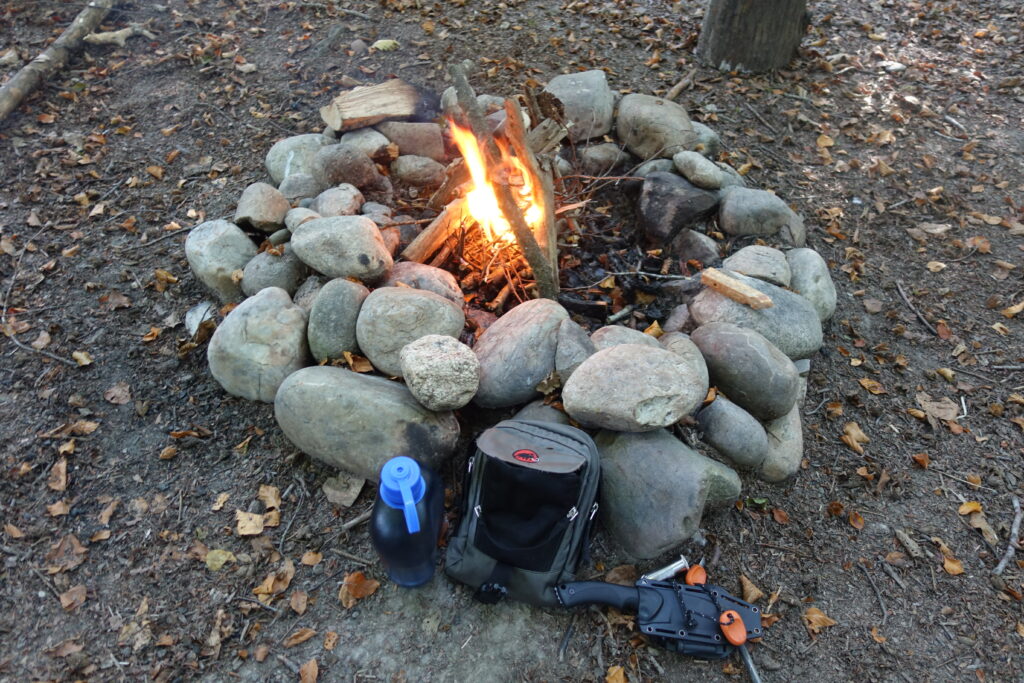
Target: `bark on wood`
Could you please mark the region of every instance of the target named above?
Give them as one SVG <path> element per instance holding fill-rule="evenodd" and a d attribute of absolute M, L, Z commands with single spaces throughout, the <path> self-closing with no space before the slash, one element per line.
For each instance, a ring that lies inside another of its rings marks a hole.
<path fill-rule="evenodd" d="M 113 0 L 92 0 L 75 18 L 69 27 L 42 53 L 26 65 L 7 83 L 0 90 L 0 121 L 4 120 L 18 105 L 48 77 L 65 65 L 72 54 L 79 48 L 84 37 L 90 34 L 103 20 L 113 4 Z"/>
<path fill-rule="evenodd" d="M 466 216 L 466 202 L 464 198 L 457 198 L 447 205 L 442 211 L 403 251 L 401 255 L 405 260 L 425 263 L 428 258 L 441 247 L 452 233 L 459 228 Z"/>
<path fill-rule="evenodd" d="M 759 310 L 772 307 L 773 303 L 770 297 L 748 285 L 713 268 L 708 268 L 701 272 L 701 282 L 719 293 L 733 300 L 746 305 L 755 310 Z"/>
<path fill-rule="evenodd" d="M 378 85 L 357 88 L 338 95 L 333 101 L 319 110 L 323 120 L 328 126 L 337 131 L 343 131 L 372 125 L 388 119 L 405 119 L 415 114 L 420 98 L 415 88 L 400 79 L 392 79 Z"/>
<path fill-rule="evenodd" d="M 459 187 L 470 179 L 468 168 L 462 159 L 460 158 L 452 162 L 446 169 L 446 176 L 444 181 L 440 187 L 432 194 L 428 202 L 428 207 L 436 211 L 442 210 L 452 198 Z"/>
<path fill-rule="evenodd" d="M 554 150 L 569 133 L 569 128 L 552 119 L 544 119 L 527 134 L 527 144 L 535 155 L 544 155 Z"/>
<path fill-rule="evenodd" d="M 697 49 L 697 57 L 706 64 L 724 71 L 763 72 L 786 66 L 795 56 L 807 24 L 806 15 L 807 0 L 710 0 L 703 22 Z"/>
<path fill-rule="evenodd" d="M 522 251 L 533 271 L 537 283 L 539 296 L 554 299 L 558 292 L 557 275 L 544 251 L 542 250 L 517 203 L 508 184 L 499 180 L 494 185 L 499 208 L 508 222 Z M 484 149 L 492 166 L 500 163 L 501 155 L 485 121 L 474 93 L 468 82 L 464 68 L 457 64 L 450 67 L 459 104 L 465 113 L 476 138 L 484 144 Z"/>

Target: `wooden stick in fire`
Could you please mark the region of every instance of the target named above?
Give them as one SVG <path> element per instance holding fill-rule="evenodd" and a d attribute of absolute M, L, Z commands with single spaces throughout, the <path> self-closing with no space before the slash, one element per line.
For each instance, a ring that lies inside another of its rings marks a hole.
<path fill-rule="evenodd" d="M 538 287 L 538 293 L 543 298 L 556 299 L 559 289 L 556 274 L 549 259 L 542 250 L 517 203 L 507 181 L 495 179 L 495 193 L 500 209 L 509 223 L 527 261 L 533 270 Z M 484 150 L 493 164 L 500 163 L 501 155 L 486 123 L 462 65 L 454 64 L 449 69 L 453 79 L 459 105 L 465 113 L 472 131 L 478 140 L 484 142 Z"/>

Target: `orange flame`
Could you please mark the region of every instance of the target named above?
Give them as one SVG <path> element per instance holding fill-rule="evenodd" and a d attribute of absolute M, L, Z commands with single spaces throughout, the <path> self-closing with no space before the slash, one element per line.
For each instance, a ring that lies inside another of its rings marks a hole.
<path fill-rule="evenodd" d="M 490 179 L 488 164 L 483 150 L 472 132 L 450 121 L 453 140 L 462 155 L 470 174 L 472 186 L 466 195 L 468 211 L 472 218 L 480 225 L 489 241 L 496 243 L 512 243 L 515 239 L 511 226 L 501 210 L 495 192 L 494 185 Z M 520 159 L 510 154 L 506 146 L 499 143 L 503 167 L 512 171 L 509 182 L 527 223 L 534 232 L 543 224 L 544 214 L 542 203 L 534 189 L 527 169 Z"/>

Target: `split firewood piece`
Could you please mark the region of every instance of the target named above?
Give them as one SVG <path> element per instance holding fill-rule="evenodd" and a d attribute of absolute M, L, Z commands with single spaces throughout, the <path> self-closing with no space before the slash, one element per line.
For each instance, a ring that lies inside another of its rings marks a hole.
<path fill-rule="evenodd" d="M 441 186 L 433 193 L 428 202 L 428 207 L 436 211 L 442 210 L 454 195 L 458 187 L 470 180 L 469 171 L 463 160 L 460 158 L 452 162 L 446 169 L 446 176 Z"/>
<path fill-rule="evenodd" d="M 569 128 L 553 119 L 545 118 L 527 134 L 527 146 L 537 155 L 546 155 L 555 149 L 569 133 Z"/>
<path fill-rule="evenodd" d="M 773 307 L 773 302 L 769 296 L 738 280 L 714 268 L 707 268 L 701 272 L 701 282 L 724 296 L 757 310 Z"/>
<path fill-rule="evenodd" d="M 69 27 L 46 49 L 24 67 L 0 89 L 0 121 L 4 120 L 22 101 L 31 92 L 42 82 L 65 65 L 73 52 L 79 48 L 84 37 L 92 33 L 107 15 L 113 4 L 113 0 L 93 0 L 77 15 Z"/>
<path fill-rule="evenodd" d="M 327 105 L 320 109 L 320 114 L 324 122 L 335 131 L 343 131 L 372 125 L 388 119 L 405 119 L 415 115 L 421 96 L 413 86 L 399 79 L 391 79 L 380 84 L 352 89 L 337 96 Z"/>
<path fill-rule="evenodd" d="M 446 242 L 449 236 L 461 226 L 467 215 L 466 199 L 462 198 L 457 198 L 447 205 L 442 211 L 405 249 L 401 255 L 405 260 L 423 263 Z"/>

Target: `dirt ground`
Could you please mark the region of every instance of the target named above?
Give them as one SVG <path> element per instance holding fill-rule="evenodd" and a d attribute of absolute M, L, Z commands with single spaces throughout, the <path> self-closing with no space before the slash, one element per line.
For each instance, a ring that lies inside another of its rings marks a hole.
<path fill-rule="evenodd" d="M 733 680 L 747 677 L 738 661 L 699 663 L 647 647 L 623 617 L 596 608 L 573 613 L 515 605 L 481 606 L 442 577 L 413 592 L 388 585 L 372 555 L 365 525 L 343 528 L 373 503 L 369 486 L 351 508 L 334 508 L 319 489 L 331 472 L 297 453 L 277 429 L 270 406 L 228 397 L 208 374 L 203 346 L 180 358 L 184 313 L 205 295 L 188 270 L 182 247 L 187 230 L 206 218 L 229 216 L 243 187 L 265 177 L 262 162 L 269 145 L 284 135 L 321 130 L 317 109 L 350 82 L 375 83 L 394 74 L 437 93 L 452 60 L 471 58 L 483 67 L 473 80 L 478 90 L 511 96 L 526 81 L 584 68 L 606 68 L 613 88 L 657 95 L 691 74 L 677 101 L 721 133 L 728 158 L 756 186 L 774 189 L 807 217 L 811 244 L 828 258 L 841 296 L 822 350 L 813 360 L 805 417 L 806 468 L 784 487 L 745 478 L 745 500 L 704 520 L 707 545 L 682 548 L 692 559 L 704 556 L 713 579 L 739 593 L 741 573 L 767 594 L 758 603 L 776 618 L 752 651 L 764 680 L 1005 681 L 1024 680 L 1023 568 L 1012 559 L 999 579 L 991 574 L 1006 550 L 1024 471 L 1024 316 L 1001 312 L 1024 299 L 1024 57 L 1024 14 L 1017 0 L 962 2 L 811 2 L 811 23 L 799 61 L 774 77 L 738 78 L 698 66 L 693 55 L 702 2 L 506 0 L 502 2 L 392 0 L 344 3 L 168 0 L 162 3 L 120 2 L 104 28 L 143 23 L 157 38 L 132 37 L 124 48 L 92 45 L 0 125 L 0 289 L 6 314 L 0 370 L 3 475 L 0 479 L 0 678 L 7 680 L 291 680 L 314 658 L 322 680 Z M 0 47 L 33 56 L 82 9 L 80 1 L 0 0 Z M 235 509 L 262 512 L 261 484 L 281 491 L 280 522 L 253 541 L 235 535 Z M 270 609 L 255 604 L 253 591 L 284 559 L 296 566 L 287 591 Z M 346 609 L 337 596 L 344 576 L 358 570 L 383 582 L 377 592 Z M 625 561 L 599 528 L 587 576 L 603 574 Z M 352 54 L 354 40 L 397 39 L 399 50 Z M 235 557 L 216 573 L 207 567 L 210 550 L 229 550 Z M 496 417 L 466 413 L 467 430 Z"/>

